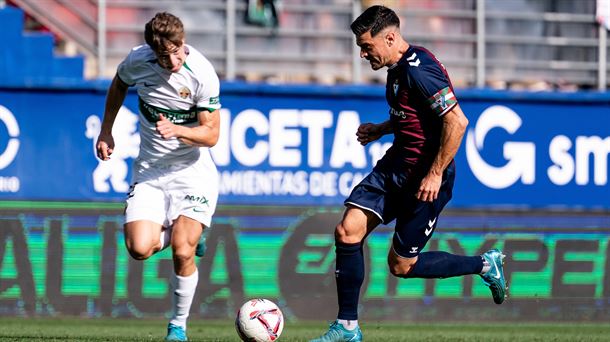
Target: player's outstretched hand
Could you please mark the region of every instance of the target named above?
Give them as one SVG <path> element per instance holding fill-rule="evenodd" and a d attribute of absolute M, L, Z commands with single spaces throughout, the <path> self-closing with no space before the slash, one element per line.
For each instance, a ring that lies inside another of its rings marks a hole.
<path fill-rule="evenodd" d="M 115 145 L 113 137 L 111 134 L 100 133 L 96 143 L 96 153 L 98 158 L 105 161 L 109 160 L 112 153 Z"/>
<path fill-rule="evenodd" d="M 378 140 L 382 136 L 379 125 L 371 123 L 364 123 L 359 126 L 356 134 L 358 142 L 360 142 L 362 146 L 364 146 L 373 141 Z"/>

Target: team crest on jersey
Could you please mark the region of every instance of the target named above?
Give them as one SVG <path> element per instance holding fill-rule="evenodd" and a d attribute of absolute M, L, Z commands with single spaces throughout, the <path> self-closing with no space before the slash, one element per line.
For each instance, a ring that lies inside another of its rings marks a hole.
<path fill-rule="evenodd" d="M 181 98 L 185 99 L 189 97 L 190 97 L 191 93 L 189 89 L 187 87 L 183 87 L 179 89 L 179 94 Z"/>
<path fill-rule="evenodd" d="M 399 87 L 399 81 L 400 80 L 396 79 L 393 85 L 393 89 L 395 97 L 397 95 Z"/>

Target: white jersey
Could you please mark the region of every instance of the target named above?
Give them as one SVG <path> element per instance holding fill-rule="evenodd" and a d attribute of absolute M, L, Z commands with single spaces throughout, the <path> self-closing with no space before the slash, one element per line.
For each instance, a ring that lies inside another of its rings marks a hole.
<path fill-rule="evenodd" d="M 173 123 L 190 127 L 199 126 L 198 113 L 203 110 L 214 111 L 221 107 L 219 100 L 219 80 L 211 63 L 200 53 L 189 45 L 185 45 L 187 56 L 183 65 L 178 72 L 172 72 L 164 69 L 157 64 L 155 52 L 146 44 L 134 48 L 118 67 L 117 73 L 121 80 L 130 86 L 136 86 L 139 98 L 139 111 L 141 143 L 139 155 L 135 162 L 145 167 L 156 164 L 165 165 L 180 163 L 190 163 L 201 158 L 212 162 L 208 148 L 195 147 L 181 142 L 178 138 L 163 139 L 156 129 L 156 124 L 160 113 Z"/>

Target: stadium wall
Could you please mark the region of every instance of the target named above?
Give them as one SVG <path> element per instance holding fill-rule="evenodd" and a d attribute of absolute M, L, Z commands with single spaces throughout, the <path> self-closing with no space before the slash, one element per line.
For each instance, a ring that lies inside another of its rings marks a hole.
<path fill-rule="evenodd" d="M 475 255 L 495 246 L 508 251 L 507 267 L 511 298 L 500 307 L 493 304 L 486 288 L 474 277 L 444 280 L 400 280 L 389 276 L 385 260 L 392 229 L 382 225 L 367 243 L 367 274 L 362 296 L 363 318 L 424 320 L 439 319 L 464 320 L 488 318 L 523 320 L 605 320 L 609 318 L 610 279 L 608 155 L 610 148 L 610 94 L 582 93 L 524 93 L 460 90 L 456 94 L 471 123 L 457 158 L 458 175 L 454 197 L 428 248 Z M 222 87 L 222 139 L 212 152 L 221 174 L 221 196 L 213 227 L 208 233 L 208 254 L 200 262 L 200 284 L 193 311 L 194 317 L 232 317 L 244 299 L 263 296 L 277 301 L 291 318 L 316 319 L 335 315 L 333 227 L 341 217 L 343 199 L 353 185 L 366 174 L 391 142 L 387 139 L 363 148 L 355 142 L 354 133 L 360 122 L 385 120 L 388 114 L 381 86 L 282 86 L 224 83 Z M 129 183 L 131 161 L 138 155 L 137 96 L 133 91 L 128 96 L 114 132 L 117 145 L 112 162 L 100 163 L 93 154 L 93 144 L 99 130 L 107 81 L 61 87 L 0 87 L 0 315 L 159 316 L 169 309 L 167 277 L 171 271 L 171 253 L 165 251 L 143 263 L 129 258 L 122 241 L 122 201 Z"/>

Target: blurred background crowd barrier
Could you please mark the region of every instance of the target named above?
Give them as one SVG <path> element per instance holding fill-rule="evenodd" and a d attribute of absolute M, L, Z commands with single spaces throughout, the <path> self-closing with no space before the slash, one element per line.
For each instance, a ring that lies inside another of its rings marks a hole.
<path fill-rule="evenodd" d="M 86 78 L 112 78 L 117 63 L 128 53 L 130 48 L 143 42 L 142 27 L 157 11 L 170 11 L 182 18 L 185 24 L 188 42 L 202 51 L 212 62 L 224 80 L 264 81 L 274 83 L 312 83 L 332 84 L 385 82 L 385 73 L 372 71 L 366 62 L 360 60 L 349 24 L 365 7 L 380 1 L 328 0 L 163 0 L 81 0 L 75 1 L 53 0 L 6 0 L 7 4 L 19 6 L 27 12 L 27 27 L 34 30 L 46 30 L 54 33 L 56 50 L 67 55 L 82 54 L 86 56 Z M 608 21 L 608 0 L 389 0 L 382 3 L 398 11 L 402 24 L 401 29 L 407 40 L 416 45 L 423 45 L 435 53 L 448 69 L 454 83 L 457 87 L 490 87 L 500 89 L 557 90 L 596 89 L 603 90 L 608 88 L 608 35 L 601 22 Z"/>

